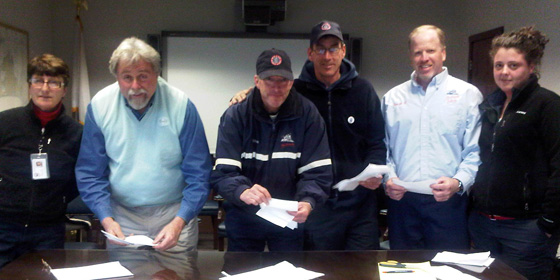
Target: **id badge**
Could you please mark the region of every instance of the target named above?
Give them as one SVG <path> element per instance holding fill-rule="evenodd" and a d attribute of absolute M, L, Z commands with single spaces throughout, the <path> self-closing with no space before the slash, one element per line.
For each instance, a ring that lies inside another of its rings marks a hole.
<path fill-rule="evenodd" d="M 50 178 L 50 176 L 48 164 L 48 155 L 45 153 L 36 153 L 30 155 L 32 172 L 32 179 L 35 180 L 39 180 L 46 179 Z"/>

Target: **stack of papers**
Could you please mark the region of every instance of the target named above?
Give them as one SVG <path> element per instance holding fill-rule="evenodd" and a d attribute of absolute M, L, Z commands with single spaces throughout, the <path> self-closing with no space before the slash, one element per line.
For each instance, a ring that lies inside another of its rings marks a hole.
<path fill-rule="evenodd" d="M 297 223 L 293 221 L 294 216 L 290 215 L 287 211 L 298 211 L 298 201 L 292 201 L 276 199 L 272 198 L 267 206 L 264 202 L 260 204 L 261 209 L 255 214 L 266 220 L 283 228 L 287 227 L 293 230 L 293 229 L 297 228 Z"/>
<path fill-rule="evenodd" d="M 86 266 L 70 268 L 52 269 L 51 272 L 56 278 L 58 280 L 87 280 L 102 279 L 124 277 L 129 277 L 134 275 L 128 270 L 124 267 L 116 260 L 115 262 Z"/>
<path fill-rule="evenodd" d="M 490 266 L 494 259 L 490 257 L 490 252 L 485 252 L 466 254 L 457 253 L 444 251 L 445 252 L 440 252 L 431 260 L 434 262 L 447 263 L 451 264 L 455 264 L 461 267 L 474 272 L 481 273 L 485 268 Z"/>
<path fill-rule="evenodd" d="M 359 181 L 364 181 L 370 178 L 382 175 L 387 173 L 391 170 L 385 165 L 381 165 L 369 164 L 361 173 L 354 177 L 350 179 L 346 179 L 339 182 L 332 188 L 341 191 L 352 191 L 359 186 Z"/>
<path fill-rule="evenodd" d="M 265 279 L 270 280 L 283 280 L 287 279 L 294 280 L 307 280 L 314 279 L 319 277 L 324 276 L 324 274 L 307 270 L 300 267 L 296 267 L 287 261 L 283 261 L 275 265 L 248 272 L 242 273 L 235 275 L 229 275 L 225 277 L 220 278 L 220 280 L 261 280 Z"/>
<path fill-rule="evenodd" d="M 109 239 L 123 244 L 130 245 L 156 246 L 155 245 L 157 244 L 153 244 L 154 240 L 147 236 L 143 235 L 133 235 L 129 236 L 124 239 L 121 239 L 103 230 L 100 231 Z"/>

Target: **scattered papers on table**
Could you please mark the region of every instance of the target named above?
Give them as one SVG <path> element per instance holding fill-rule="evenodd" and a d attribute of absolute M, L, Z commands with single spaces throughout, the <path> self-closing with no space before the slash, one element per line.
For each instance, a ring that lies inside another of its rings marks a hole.
<path fill-rule="evenodd" d="M 407 189 L 407 191 L 422 194 L 434 195 L 431 188 L 430 185 L 435 184 L 437 180 L 428 180 L 416 182 L 406 182 L 398 179 L 394 179 L 393 182 L 394 183 Z"/>
<path fill-rule="evenodd" d="M 378 268 L 380 280 L 404 280 L 408 279 L 423 280 L 436 280 L 436 278 L 431 272 L 431 266 L 429 262 L 424 262 L 420 263 L 401 263 L 406 267 L 402 268 L 392 267 L 388 267 L 382 266 L 378 264 Z"/>
<path fill-rule="evenodd" d="M 283 228 L 287 227 L 293 230 L 293 229 L 297 228 L 297 223 L 293 221 L 294 216 L 290 215 L 287 211 L 298 211 L 298 201 L 292 201 L 277 199 L 272 198 L 267 206 L 265 203 L 261 203 L 260 206 L 261 208 L 256 214 L 262 218 L 267 220 Z"/>
<path fill-rule="evenodd" d="M 389 172 L 389 168 L 385 165 L 381 165 L 369 164 L 361 173 L 354 177 L 350 179 L 346 179 L 339 182 L 332 188 L 337 189 L 340 191 L 352 191 L 358 186 L 360 181 L 364 181 L 370 178 L 385 174 Z"/>
<path fill-rule="evenodd" d="M 124 239 L 121 239 L 103 230 L 101 230 L 101 231 L 108 239 L 121 243 L 129 245 L 139 245 L 154 246 L 157 244 L 153 244 L 154 240 L 144 235 L 133 235 L 129 236 Z"/>
<path fill-rule="evenodd" d="M 287 279 L 294 280 L 307 280 L 314 279 L 325 275 L 317 272 L 310 271 L 300 267 L 296 267 L 287 261 L 283 261 L 275 265 L 259 269 L 252 271 L 229 276 L 223 277 L 219 280 L 254 280 L 261 280 L 265 279 L 270 280 L 283 280 Z"/>
<path fill-rule="evenodd" d="M 446 263 L 462 265 L 466 265 L 482 267 L 488 267 L 495 259 L 490 257 L 490 252 L 485 252 L 466 254 L 457 253 L 444 251 L 445 252 L 440 252 L 436 254 L 436 256 L 431 260 L 434 262 Z"/>
<path fill-rule="evenodd" d="M 118 261 L 94 265 L 70 268 L 52 269 L 51 272 L 58 280 L 87 280 L 102 279 L 124 277 L 129 277 L 134 275 L 130 271 L 121 265 Z"/>
<path fill-rule="evenodd" d="M 479 278 L 477 278 L 471 275 L 463 273 L 460 271 L 454 268 L 444 265 L 442 266 L 432 266 L 431 268 L 431 272 L 437 279 L 444 280 L 479 280 Z"/>

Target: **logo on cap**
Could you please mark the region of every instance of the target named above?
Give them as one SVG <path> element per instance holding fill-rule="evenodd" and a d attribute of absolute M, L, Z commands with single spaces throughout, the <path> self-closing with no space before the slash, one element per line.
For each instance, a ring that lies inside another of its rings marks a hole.
<path fill-rule="evenodd" d="M 326 31 L 324 30 L 329 30 L 331 29 L 331 25 L 327 22 L 325 22 L 325 24 L 324 22 L 322 26 L 321 24 L 321 30 Z"/>
<path fill-rule="evenodd" d="M 281 64 L 282 63 L 282 59 L 281 56 L 277 55 L 275 55 L 271 57 L 271 64 L 277 66 Z"/>

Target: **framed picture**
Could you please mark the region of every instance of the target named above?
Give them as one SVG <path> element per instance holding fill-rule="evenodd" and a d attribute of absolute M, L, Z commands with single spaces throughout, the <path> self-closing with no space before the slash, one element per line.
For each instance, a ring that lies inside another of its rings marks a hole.
<path fill-rule="evenodd" d="M 0 111 L 24 105 L 28 103 L 27 77 L 28 47 L 28 32 L 2 23 L 0 23 Z"/>

